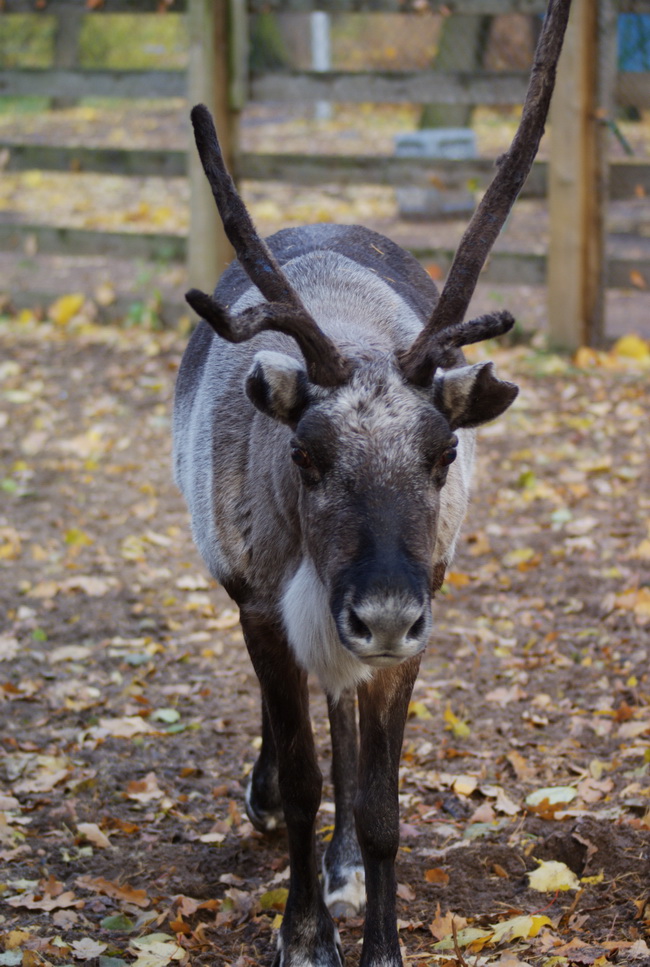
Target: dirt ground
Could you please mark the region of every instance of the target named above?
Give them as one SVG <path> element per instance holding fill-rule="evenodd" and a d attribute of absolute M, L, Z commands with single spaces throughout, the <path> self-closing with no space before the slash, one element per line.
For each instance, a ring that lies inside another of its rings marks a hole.
<path fill-rule="evenodd" d="M 190 539 L 186 514 L 170 475 L 170 402 L 184 340 L 176 334 L 94 327 L 68 304 L 49 322 L 7 320 L 0 324 L 0 603 L 1 780 L 0 805 L 0 964 L 162 967 L 174 961 L 199 965 L 269 965 L 287 884 L 287 848 L 283 833 L 263 839 L 244 817 L 243 793 L 258 743 L 258 696 L 232 603 L 206 576 Z M 474 496 L 457 559 L 435 606 L 435 630 L 415 692 L 404 745 L 398 912 L 407 965 L 650 965 L 650 670 L 650 533 L 648 345 L 635 343 L 607 356 L 585 351 L 574 363 L 529 347 L 489 349 L 501 373 L 520 382 L 522 393 L 507 417 L 483 430 Z M 580 879 L 543 893 L 526 876 L 549 859 L 562 862 Z M 313 684 L 313 719 L 324 774 L 330 770 L 324 699 Z M 339 923 L 347 963 L 357 963 L 362 922 Z M 332 825 L 331 791 L 326 783 L 318 836 L 325 842 Z M 459 947 L 454 951 L 450 913 L 454 915 Z"/>

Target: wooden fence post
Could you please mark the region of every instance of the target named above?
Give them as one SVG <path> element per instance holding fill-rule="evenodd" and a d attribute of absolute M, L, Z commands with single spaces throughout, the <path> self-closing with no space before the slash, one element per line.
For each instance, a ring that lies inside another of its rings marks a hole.
<path fill-rule="evenodd" d="M 246 39 L 244 0 L 188 0 L 189 61 L 188 78 L 188 96 L 191 105 L 201 102 L 206 104 L 213 114 L 226 164 L 233 172 L 237 130 L 237 113 L 244 104 L 247 66 L 245 49 Z M 223 230 L 212 194 L 204 174 L 191 134 L 189 134 L 190 226 L 188 244 L 188 284 L 211 292 L 219 276 L 234 254 Z"/>
<path fill-rule="evenodd" d="M 550 241 L 548 267 L 548 305 L 550 340 L 555 347 L 572 350 L 581 345 L 595 345 L 602 341 L 604 330 L 605 237 L 605 212 L 608 176 L 606 116 L 609 112 L 607 103 L 612 80 L 604 52 L 606 48 L 605 27 L 609 15 L 609 30 L 615 35 L 615 18 L 611 14 L 611 0 L 574 0 L 558 71 L 558 76 L 550 112 L 551 146 L 549 181 Z"/>
<path fill-rule="evenodd" d="M 78 67 L 79 42 L 84 19 L 83 9 L 79 10 L 63 7 L 59 9 L 55 8 L 56 18 L 56 23 L 54 39 L 54 51 L 53 66 L 59 68 L 74 68 Z M 50 101 L 50 108 L 54 110 L 63 109 L 75 106 L 78 102 L 78 98 L 68 97 L 53 97 Z"/>

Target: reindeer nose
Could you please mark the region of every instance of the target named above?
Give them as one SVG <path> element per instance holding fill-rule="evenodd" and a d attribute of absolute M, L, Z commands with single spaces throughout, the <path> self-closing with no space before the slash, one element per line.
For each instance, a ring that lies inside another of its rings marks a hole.
<path fill-rule="evenodd" d="M 370 598 L 348 604 L 345 614 L 345 625 L 346 635 L 357 654 L 362 658 L 385 657 L 400 660 L 418 653 L 424 648 L 430 632 L 430 609 L 420 601 L 400 596 L 393 598 Z"/>

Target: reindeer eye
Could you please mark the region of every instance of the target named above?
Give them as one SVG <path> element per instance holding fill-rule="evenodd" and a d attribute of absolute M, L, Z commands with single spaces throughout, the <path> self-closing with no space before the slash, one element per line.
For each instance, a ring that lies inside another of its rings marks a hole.
<path fill-rule="evenodd" d="M 437 465 L 440 467 L 447 467 L 455 461 L 457 454 L 458 439 L 456 435 L 453 435 L 449 442 L 448 446 L 442 454 Z"/>
<path fill-rule="evenodd" d="M 300 468 L 305 470 L 312 468 L 312 462 L 310 457 L 306 450 L 298 446 L 293 446 L 291 450 L 291 460 Z"/>

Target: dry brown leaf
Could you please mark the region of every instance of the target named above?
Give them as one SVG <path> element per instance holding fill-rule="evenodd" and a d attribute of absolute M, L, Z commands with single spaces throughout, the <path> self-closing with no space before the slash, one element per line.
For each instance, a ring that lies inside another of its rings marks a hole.
<path fill-rule="evenodd" d="M 98 877 L 94 878 L 84 874 L 76 879 L 77 885 L 92 892 L 103 894 L 112 898 L 131 903 L 142 908 L 148 907 L 150 901 L 145 890 L 136 889 L 127 884 L 123 886 L 110 881 L 102 877 Z"/>
<path fill-rule="evenodd" d="M 433 920 L 429 925 L 429 931 L 436 940 L 440 941 L 452 934 L 454 928 L 459 931 L 466 927 L 468 922 L 466 919 L 449 911 L 442 916 L 441 911 L 440 904 L 437 904 L 435 916 Z"/>
<path fill-rule="evenodd" d="M 450 877 L 448 873 L 442 868 L 432 868 L 426 870 L 424 876 L 425 880 L 429 883 L 444 886 L 448 885 Z"/>
<path fill-rule="evenodd" d="M 150 771 L 143 780 L 133 780 L 128 783 L 126 794 L 128 798 L 143 803 L 147 803 L 162 798 L 165 793 L 158 787 L 156 774 Z"/>

